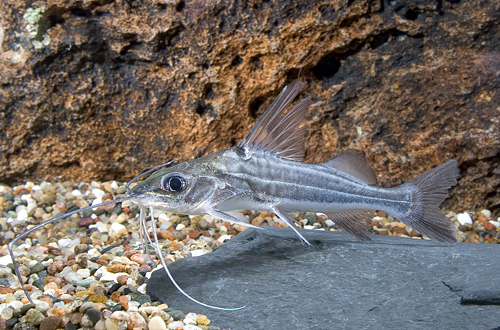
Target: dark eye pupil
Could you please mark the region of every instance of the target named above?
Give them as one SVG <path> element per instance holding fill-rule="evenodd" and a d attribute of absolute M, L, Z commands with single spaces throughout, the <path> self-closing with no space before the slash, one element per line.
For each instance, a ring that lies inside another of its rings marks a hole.
<path fill-rule="evenodd" d="M 183 186 L 183 179 L 182 179 L 178 177 L 171 177 L 169 181 L 169 187 L 171 191 L 178 191 L 182 190 Z"/>

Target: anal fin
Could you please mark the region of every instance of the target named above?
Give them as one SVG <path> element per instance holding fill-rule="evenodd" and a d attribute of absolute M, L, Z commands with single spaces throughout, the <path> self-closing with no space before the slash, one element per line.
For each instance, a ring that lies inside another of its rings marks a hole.
<path fill-rule="evenodd" d="M 364 241 L 370 240 L 368 233 L 370 232 L 370 228 L 369 224 L 372 218 L 375 214 L 372 210 L 347 210 L 338 212 L 326 213 L 326 215 L 340 227 L 348 233 Z"/>

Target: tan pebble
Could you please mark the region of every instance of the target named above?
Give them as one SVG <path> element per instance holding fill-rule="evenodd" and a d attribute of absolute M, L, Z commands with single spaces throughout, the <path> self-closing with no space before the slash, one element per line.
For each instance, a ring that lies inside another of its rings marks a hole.
<path fill-rule="evenodd" d="M 103 310 L 107 308 L 107 306 L 103 303 L 95 303 L 93 308 L 98 310 L 102 312 Z"/>
<path fill-rule="evenodd" d="M 167 330 L 167 327 L 164 320 L 159 316 L 155 316 L 151 318 L 148 325 L 149 329 L 150 330 Z"/>
<path fill-rule="evenodd" d="M 76 292 L 75 295 L 77 297 L 81 298 L 85 296 L 93 294 L 89 291 L 78 291 L 80 292 Z"/>
<path fill-rule="evenodd" d="M 258 216 L 254 218 L 251 223 L 252 223 L 252 225 L 258 226 L 262 225 L 263 221 L 264 223 L 264 218 L 260 216 Z"/>
<path fill-rule="evenodd" d="M 128 275 L 121 275 L 117 277 L 116 280 L 119 284 L 124 285 L 125 285 L 129 277 Z"/>
<path fill-rule="evenodd" d="M 100 320 L 94 325 L 94 329 L 97 330 L 108 330 L 106 329 L 105 320 L 102 319 Z"/>
<path fill-rule="evenodd" d="M 113 264 L 111 265 L 110 265 L 106 268 L 108 272 L 116 273 L 120 272 L 124 272 L 126 267 L 124 266 L 126 265 L 118 264 Z"/>
<path fill-rule="evenodd" d="M 400 222 L 398 224 L 397 222 L 397 227 L 402 228 L 406 228 L 406 225 L 404 223 Z"/>
<path fill-rule="evenodd" d="M 79 312 L 74 312 L 76 313 L 72 313 L 70 317 L 70 322 L 74 324 L 79 324 L 83 316 L 83 313 Z"/>
<path fill-rule="evenodd" d="M 414 230 L 410 233 L 410 237 L 421 237 L 422 235 L 416 231 Z"/>
<path fill-rule="evenodd" d="M 97 264 L 104 265 L 108 265 L 109 263 L 109 261 L 102 259 L 97 259 L 96 262 Z"/>
<path fill-rule="evenodd" d="M 119 302 L 119 299 L 121 295 L 121 293 L 117 291 L 114 291 L 111 295 L 111 299 L 115 302 Z"/>
<path fill-rule="evenodd" d="M 52 316 L 58 316 L 60 317 L 65 315 L 66 313 L 65 309 L 62 307 L 53 307 L 48 310 L 47 311 L 47 316 L 51 317 Z"/>
<path fill-rule="evenodd" d="M 247 226 L 238 224 L 234 224 L 233 226 L 236 231 L 238 232 L 242 232 L 248 228 Z"/>
<path fill-rule="evenodd" d="M 118 302 L 122 307 L 125 311 L 127 311 L 129 307 L 129 299 L 125 296 L 121 296 L 118 298 Z"/>
<path fill-rule="evenodd" d="M 131 261 L 136 262 L 139 264 L 143 264 L 145 262 L 145 258 L 144 255 L 140 254 L 135 254 L 130 257 L 130 259 Z"/>
<path fill-rule="evenodd" d="M 4 294 L 13 293 L 15 292 L 15 290 L 10 288 L 10 287 L 1 286 L 0 289 L 0 294 Z"/>
<path fill-rule="evenodd" d="M 146 326 L 147 324 L 145 320 L 140 313 L 136 312 L 131 312 L 129 315 L 129 319 L 127 320 L 128 328 L 133 328 L 146 329 Z"/>
<path fill-rule="evenodd" d="M 91 238 L 87 236 L 84 236 L 80 238 L 80 244 L 92 244 L 92 240 Z"/>
<path fill-rule="evenodd" d="M 88 302 L 84 302 L 79 308 L 79 310 L 81 313 L 85 313 L 86 310 L 90 308 L 93 308 L 94 306 L 94 302 L 90 301 L 86 301 Z"/>
<path fill-rule="evenodd" d="M 167 230 L 163 230 L 161 233 L 161 236 L 165 239 L 171 240 L 175 240 L 175 236 L 171 231 Z"/>
<path fill-rule="evenodd" d="M 128 320 L 129 316 L 130 315 L 126 312 L 122 311 L 116 311 L 111 314 L 110 319 L 121 320 Z"/>
<path fill-rule="evenodd" d="M 104 303 L 109 299 L 104 295 L 91 295 L 88 300 L 89 302 L 98 303 Z"/>
<path fill-rule="evenodd" d="M 211 321 L 209 320 L 207 316 L 200 314 L 199 314 L 196 319 L 196 323 L 198 324 L 207 325 L 207 326 L 209 325 Z"/>
<path fill-rule="evenodd" d="M 406 229 L 398 226 L 397 226 L 392 229 L 393 233 L 402 234 L 408 235 L 407 234 L 407 233 Z"/>
<path fill-rule="evenodd" d="M 51 282 L 49 283 L 44 286 L 44 290 L 48 290 L 51 289 L 55 290 L 59 289 L 59 287 L 55 282 Z"/>
<path fill-rule="evenodd" d="M 3 301 L 5 303 L 9 303 L 15 301 L 16 299 L 13 293 L 7 293 Z"/>
<path fill-rule="evenodd" d="M 106 330 L 119 330 L 118 324 L 118 320 L 109 318 L 105 320 L 105 326 Z"/>

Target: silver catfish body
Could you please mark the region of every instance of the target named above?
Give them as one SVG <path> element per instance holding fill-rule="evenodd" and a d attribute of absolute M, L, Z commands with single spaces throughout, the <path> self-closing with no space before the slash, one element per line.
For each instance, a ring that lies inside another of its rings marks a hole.
<path fill-rule="evenodd" d="M 446 191 L 455 184 L 459 174 L 456 161 L 452 160 L 424 174 L 409 182 L 394 188 L 376 187 L 376 175 L 362 152 L 354 149 L 347 150 L 323 164 L 307 164 L 301 162 L 304 156 L 305 126 L 300 126 L 307 110 L 309 98 L 303 100 L 286 112 L 288 107 L 300 90 L 303 83 L 295 82 L 286 87 L 255 125 L 247 136 L 238 146 L 222 150 L 197 159 L 159 170 L 133 188 L 128 194 L 140 196 L 138 203 L 144 206 L 185 214 L 208 214 L 226 221 L 248 225 L 245 218 L 237 210 L 245 209 L 266 210 L 272 211 L 295 231 L 304 242 L 309 242 L 296 230 L 291 213 L 310 211 L 326 213 L 335 223 L 351 234 L 361 239 L 369 239 L 368 234 L 370 228 L 367 224 L 372 216 L 371 210 L 382 210 L 433 239 L 446 244 L 456 243 L 454 227 L 439 210 L 439 205 L 447 197 Z"/>

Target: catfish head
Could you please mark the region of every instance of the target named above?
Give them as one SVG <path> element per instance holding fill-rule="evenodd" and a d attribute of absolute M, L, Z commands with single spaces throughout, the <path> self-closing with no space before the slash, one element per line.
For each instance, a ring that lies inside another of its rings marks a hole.
<path fill-rule="evenodd" d="M 197 159 L 162 169 L 153 173 L 146 179 L 130 189 L 128 193 L 131 197 L 136 196 L 135 202 L 143 207 L 159 209 L 177 213 L 193 215 L 205 213 L 214 207 L 218 203 L 231 197 L 235 194 L 231 188 L 214 174 L 210 166 L 202 160 L 202 158 Z"/>

